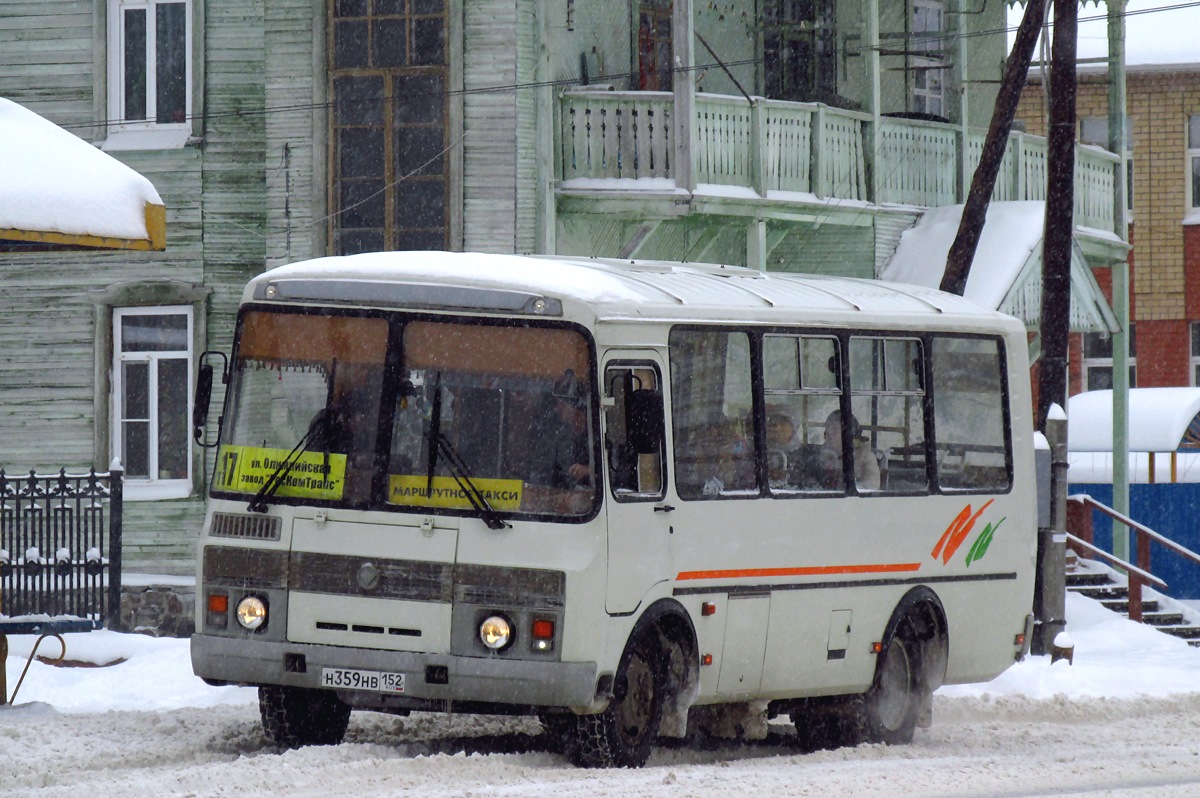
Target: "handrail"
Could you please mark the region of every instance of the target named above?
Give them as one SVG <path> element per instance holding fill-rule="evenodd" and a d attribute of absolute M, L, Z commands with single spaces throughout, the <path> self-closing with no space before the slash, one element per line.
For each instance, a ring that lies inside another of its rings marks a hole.
<path fill-rule="evenodd" d="M 1067 497 L 1071 501 L 1077 501 L 1090 506 L 1133 529 L 1144 534 L 1168 548 L 1200 565 L 1200 554 L 1196 553 L 1159 533 L 1107 506 L 1087 494 L 1075 494 Z"/>
<path fill-rule="evenodd" d="M 1161 579 L 1148 572 L 1143 570 L 1120 558 L 1107 552 L 1068 532 L 1066 536 L 1070 541 L 1088 550 L 1114 565 L 1137 574 L 1146 581 L 1156 584 L 1165 589 L 1168 585 Z"/>
<path fill-rule="evenodd" d="M 1076 494 L 1068 497 L 1068 501 L 1075 501 L 1100 512 L 1123 524 L 1134 532 L 1135 557 L 1138 563 L 1136 568 L 1126 562 L 1122 567 L 1129 568 L 1129 608 L 1128 615 L 1131 620 L 1142 622 L 1142 585 L 1151 580 L 1165 587 L 1165 583 L 1150 574 L 1150 541 L 1161 543 L 1170 550 L 1200 565 L 1200 555 L 1106 505 L 1085 494 Z M 1087 549 L 1095 551 L 1095 547 L 1080 541 Z M 1080 540 L 1068 532 L 1068 538 Z M 1104 554 L 1105 558 L 1109 560 L 1110 555 Z"/>

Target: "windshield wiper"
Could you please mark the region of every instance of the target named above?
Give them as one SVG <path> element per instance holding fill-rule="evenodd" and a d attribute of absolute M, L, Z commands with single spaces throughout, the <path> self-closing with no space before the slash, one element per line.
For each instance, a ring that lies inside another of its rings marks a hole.
<path fill-rule="evenodd" d="M 427 495 L 432 497 L 434 474 L 439 455 L 446 464 L 452 476 L 474 509 L 489 529 L 496 530 L 510 527 L 489 504 L 483 494 L 474 483 L 467 467 L 449 440 L 440 430 L 441 398 L 440 373 L 434 384 L 434 397 L 432 402 L 430 426 L 426 436 L 429 443 L 429 455 L 427 461 Z"/>
<path fill-rule="evenodd" d="M 307 449 L 308 445 L 318 438 L 324 438 L 329 416 L 327 407 L 317 413 L 306 432 L 289 453 L 272 472 L 248 504 L 247 511 L 263 513 L 267 511 L 267 500 L 276 493 L 298 462 L 301 455 Z"/>

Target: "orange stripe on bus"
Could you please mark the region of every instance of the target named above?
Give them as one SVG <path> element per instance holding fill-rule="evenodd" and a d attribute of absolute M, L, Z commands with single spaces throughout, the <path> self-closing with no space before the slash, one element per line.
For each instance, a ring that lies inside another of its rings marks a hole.
<path fill-rule="evenodd" d="M 891 564 L 875 564 L 781 568 L 768 568 L 713 570 L 680 572 L 676 578 L 679 581 L 703 579 L 718 579 L 760 577 L 801 576 L 911 572 L 921 569 L 921 563 L 893 563 Z"/>

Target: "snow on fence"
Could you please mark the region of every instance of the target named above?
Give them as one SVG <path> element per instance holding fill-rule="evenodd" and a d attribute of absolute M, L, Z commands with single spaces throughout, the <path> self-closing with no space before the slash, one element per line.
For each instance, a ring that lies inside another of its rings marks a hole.
<path fill-rule="evenodd" d="M 10 477 L 0 468 L 0 615 L 13 619 L 31 616 L 68 617 L 86 619 L 115 628 L 119 625 L 121 574 L 122 469 L 114 467 L 107 473 L 68 474 L 64 468 L 57 474 L 38 474 L 31 470 L 26 476 Z"/>

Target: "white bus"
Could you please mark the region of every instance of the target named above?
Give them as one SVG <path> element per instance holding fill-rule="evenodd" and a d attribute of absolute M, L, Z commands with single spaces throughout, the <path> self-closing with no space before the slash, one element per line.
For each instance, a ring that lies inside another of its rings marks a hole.
<path fill-rule="evenodd" d="M 537 715 L 580 766 L 641 766 L 658 737 L 698 733 L 763 737 L 770 719 L 790 715 L 801 738 L 815 746 L 866 741 L 905 743 L 928 717 L 939 684 L 990 680 L 1022 655 L 1032 601 L 1036 530 L 1034 459 L 1025 329 L 1015 320 L 934 290 L 876 282 L 669 263 L 419 252 L 323 258 L 271 270 L 248 283 L 240 309 L 199 556 L 194 671 L 210 683 L 257 685 L 266 737 L 279 747 L 340 742 L 352 709 Z M 204 436 L 212 369 L 204 366 L 196 402 L 196 436 Z"/>

